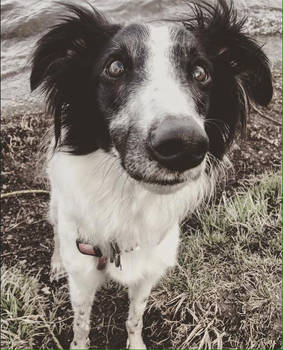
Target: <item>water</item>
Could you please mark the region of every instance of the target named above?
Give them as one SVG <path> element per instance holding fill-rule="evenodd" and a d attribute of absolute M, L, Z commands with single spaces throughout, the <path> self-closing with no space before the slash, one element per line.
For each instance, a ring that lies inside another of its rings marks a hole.
<path fill-rule="evenodd" d="M 29 83 L 29 77 L 30 69 L 28 61 L 36 40 L 42 35 L 49 26 L 53 25 L 61 14 L 55 0 L 46 0 L 42 1 L 34 0 L 1 0 L 1 18 L 2 40 L 1 48 L 2 56 L 1 74 L 2 80 L 1 96 L 2 116 L 8 116 L 30 112 L 38 112 L 43 110 L 43 100 L 39 93 L 30 94 Z M 247 32 L 256 37 L 264 45 L 264 49 L 271 60 L 273 66 L 281 66 L 281 0 L 235 0 L 235 5 L 239 10 L 241 14 L 248 17 Z M 182 0 L 91 0 L 89 1 L 115 21 L 123 22 L 136 20 L 140 21 L 152 18 L 168 17 L 182 12 L 184 8 Z M 81 5 L 85 2 L 77 0 L 72 2 Z"/>

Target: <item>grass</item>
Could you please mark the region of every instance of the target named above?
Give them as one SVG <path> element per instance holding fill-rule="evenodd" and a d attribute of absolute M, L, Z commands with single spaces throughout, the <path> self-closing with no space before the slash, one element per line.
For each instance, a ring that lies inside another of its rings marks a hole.
<path fill-rule="evenodd" d="M 172 342 L 172 349 L 280 349 L 281 333 L 281 285 L 281 230 L 280 199 L 281 187 L 279 174 L 267 174 L 253 180 L 254 184 L 248 188 L 242 188 L 229 198 L 224 194 L 221 200 L 207 208 L 202 208 L 190 222 L 184 223 L 178 266 L 165 277 L 157 289 L 152 293 L 147 314 L 157 311 L 162 315 L 162 320 L 151 322 L 149 334 L 157 335 L 154 348 L 162 348 L 167 336 Z M 2 349 L 33 349 L 40 339 L 42 349 L 51 349 L 50 344 L 55 344 L 56 348 L 62 348 L 55 335 L 61 333 L 64 327 L 70 327 L 70 323 L 58 317 L 60 309 L 67 299 L 66 291 L 59 290 L 57 295 L 52 296 L 52 309 L 47 306 L 51 304 L 42 292 L 38 277 L 25 274 L 21 270 L 14 267 L 8 268 L 4 266 L 2 270 L 1 301 L 2 335 Z"/>
<path fill-rule="evenodd" d="M 8 268 L 4 265 L 1 269 L 1 349 L 34 349 L 35 344 L 40 337 L 42 349 L 51 349 L 48 346 L 51 340 L 58 346 L 56 348 L 63 349 L 54 334 L 59 332 L 62 326 L 58 321 L 56 314 L 59 308 L 65 301 L 67 295 L 54 296 L 54 304 L 52 310 L 48 310 L 47 303 L 47 299 L 41 291 L 37 276 L 35 277 L 24 274 L 21 270 L 14 267 Z"/>
<path fill-rule="evenodd" d="M 250 189 L 244 188 L 229 198 L 224 194 L 219 203 L 198 212 L 192 226 L 188 223 L 184 224 L 178 267 L 163 279 L 161 286 L 152 295 L 150 308 L 160 309 L 164 321 L 164 327 L 168 333 L 168 337 L 173 340 L 173 349 L 281 349 L 281 215 L 280 210 L 281 178 L 279 174 L 265 174 Z"/>

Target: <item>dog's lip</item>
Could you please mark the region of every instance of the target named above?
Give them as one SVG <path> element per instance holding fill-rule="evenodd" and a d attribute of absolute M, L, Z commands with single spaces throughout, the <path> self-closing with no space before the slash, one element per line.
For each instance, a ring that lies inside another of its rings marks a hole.
<path fill-rule="evenodd" d="M 141 174 L 130 171 L 129 170 L 125 165 L 123 161 L 121 159 L 121 165 L 123 169 L 131 178 L 140 183 L 143 183 L 151 185 L 168 186 L 173 186 L 181 184 L 187 181 L 185 180 L 187 179 L 181 179 L 179 173 L 177 173 L 175 179 L 170 180 L 166 180 L 161 178 L 150 178 L 146 176 L 142 176 Z"/>
<path fill-rule="evenodd" d="M 200 175 L 201 172 L 194 176 L 190 176 L 182 177 L 178 176 L 177 175 L 175 179 L 168 180 L 160 178 L 152 178 L 144 177 L 139 174 L 135 174 L 127 172 L 130 177 L 134 180 L 141 184 L 146 185 L 153 187 L 166 188 L 173 188 L 171 189 L 185 185 L 188 181 L 193 181 L 198 179 Z"/>
<path fill-rule="evenodd" d="M 142 188 L 143 187 L 150 192 L 152 192 L 161 195 L 165 195 L 174 193 L 178 191 L 184 187 L 185 186 L 185 182 L 177 184 L 168 186 L 169 185 L 161 185 L 149 183 L 141 183 Z"/>
<path fill-rule="evenodd" d="M 166 188 L 172 188 L 177 187 L 183 185 L 189 181 L 193 181 L 198 179 L 201 173 L 201 171 L 200 171 L 196 174 L 193 177 L 192 174 L 185 176 L 181 173 L 176 171 L 172 171 L 168 170 L 168 175 L 170 175 L 174 178 L 170 179 L 165 179 L 161 177 L 155 176 L 150 177 L 142 174 L 131 171 L 125 165 L 124 161 L 120 158 L 120 164 L 122 168 L 130 177 L 131 178 L 139 183 L 146 185 L 152 186 L 156 186 Z M 192 172 L 192 169 L 189 169 L 188 172 Z"/>
<path fill-rule="evenodd" d="M 149 185 L 154 185 L 168 187 L 180 185 L 187 181 L 185 180 L 187 179 L 177 179 L 173 180 L 153 179 L 143 179 L 141 181 Z"/>
<path fill-rule="evenodd" d="M 143 176 L 140 174 L 131 173 L 127 171 L 128 175 L 136 181 L 140 183 L 146 184 L 148 185 L 168 187 L 179 185 L 180 185 L 187 181 L 187 179 L 182 179 L 178 177 L 177 177 L 174 179 L 168 180 L 160 178 L 151 178 L 144 176 Z"/>

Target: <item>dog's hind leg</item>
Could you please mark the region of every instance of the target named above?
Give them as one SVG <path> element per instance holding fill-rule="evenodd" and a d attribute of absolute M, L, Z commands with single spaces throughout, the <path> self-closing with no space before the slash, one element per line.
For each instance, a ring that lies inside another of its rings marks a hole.
<path fill-rule="evenodd" d="M 127 348 L 130 349 L 146 349 L 146 345 L 144 343 L 142 338 L 143 318 L 143 314 L 145 310 L 146 306 L 147 300 L 151 292 L 152 287 L 156 281 L 149 278 L 144 278 L 146 279 L 141 280 L 135 284 L 129 286 L 129 296 L 130 302 L 129 313 L 126 325 L 128 333 Z"/>

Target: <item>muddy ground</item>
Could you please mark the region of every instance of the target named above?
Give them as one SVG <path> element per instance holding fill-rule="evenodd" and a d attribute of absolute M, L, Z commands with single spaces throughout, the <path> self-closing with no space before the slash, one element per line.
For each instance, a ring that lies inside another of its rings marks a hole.
<path fill-rule="evenodd" d="M 52 292 L 64 285 L 66 280 L 51 283 L 49 279 L 50 271 L 50 260 L 53 247 L 51 226 L 45 221 L 45 215 L 47 208 L 48 194 L 35 194 L 13 195 L 1 200 L 2 208 L 2 253 L 1 262 L 9 266 L 16 265 L 35 275 L 40 271 L 41 293 L 45 293 L 50 301 L 49 307 L 52 308 Z M 247 130 L 245 138 L 238 142 L 231 153 L 232 161 L 234 165 L 234 172 L 230 171 L 225 190 L 232 192 L 243 183 L 247 183 L 257 175 L 269 170 L 279 171 L 281 164 L 281 77 L 280 72 L 274 72 L 274 84 L 275 92 L 273 100 L 269 107 L 256 111 L 252 108 L 247 125 Z M 42 114 L 15 115 L 2 123 L 2 150 L 3 154 L 2 171 L 2 193 L 9 193 L 14 191 L 32 189 L 44 189 L 48 188 L 37 175 L 36 163 L 38 146 L 51 121 Z M 111 283 L 99 292 L 93 307 L 91 336 L 93 348 L 124 348 L 126 341 L 125 321 L 127 316 L 128 302 L 126 293 L 123 288 Z M 163 333 L 159 334 L 151 328 L 152 323 L 163 323 L 159 311 L 152 309 L 146 312 L 144 334 L 147 345 L 151 348 L 162 339 L 166 339 L 165 329 L 161 327 Z M 70 325 L 72 321 L 70 303 L 66 302 L 58 312 L 58 317 L 69 318 L 64 323 L 63 331 L 60 335 L 56 334 L 63 347 L 67 348 L 72 337 L 72 333 Z M 57 348 L 51 340 L 49 346 L 49 350 Z M 161 347 L 170 348 L 170 342 L 166 341 Z M 36 348 L 40 348 L 41 339 L 37 339 Z"/>

